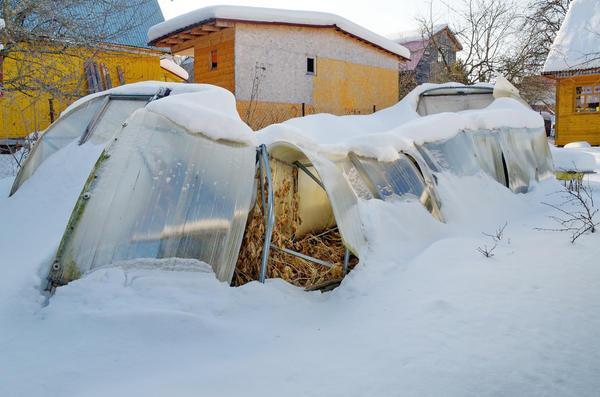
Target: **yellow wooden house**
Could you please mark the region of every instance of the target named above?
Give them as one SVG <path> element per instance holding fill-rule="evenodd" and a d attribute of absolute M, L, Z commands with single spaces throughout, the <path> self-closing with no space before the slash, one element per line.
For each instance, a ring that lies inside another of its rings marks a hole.
<path fill-rule="evenodd" d="M 555 141 L 557 145 L 562 146 L 571 142 L 586 141 L 593 145 L 600 145 L 600 28 L 598 24 L 600 20 L 600 2 L 596 0 L 578 0 L 572 2 L 559 32 L 556 37 L 544 66 L 543 75 L 556 80 L 556 110 Z"/>
<path fill-rule="evenodd" d="M 336 15 L 326 13 L 236 6 L 216 6 L 199 9 L 152 27 L 149 32 L 149 45 L 171 49 L 172 53 L 194 57 L 194 82 L 220 85 L 235 94 L 241 118 L 255 129 L 291 118 L 313 113 L 352 114 L 367 114 L 390 106 L 398 101 L 398 80 L 399 66 L 410 58 L 410 53 L 405 47 Z"/>
<path fill-rule="evenodd" d="M 148 27 L 164 19 L 156 0 L 146 2 L 148 8 L 139 14 L 148 17 L 133 30 L 126 32 L 113 40 L 95 48 L 66 47 L 57 55 L 56 45 L 39 42 L 32 44 L 18 44 L 18 49 L 5 58 L 0 57 L 0 145 L 11 145 L 33 132 L 42 131 L 59 116 L 61 111 L 78 98 L 85 95 L 124 84 L 148 80 L 183 82 L 182 76 L 172 72 L 173 68 L 161 68 L 161 58 L 166 55 L 164 50 L 148 47 L 146 43 L 146 35 Z M 6 82 L 17 80 L 13 77 L 27 75 L 18 88 Z M 37 45 L 36 51 L 28 51 L 27 46 Z M 53 51 L 44 52 L 42 48 L 54 46 Z M 48 89 L 39 89 L 47 84 Z M 33 82 L 29 88 L 28 81 Z"/>

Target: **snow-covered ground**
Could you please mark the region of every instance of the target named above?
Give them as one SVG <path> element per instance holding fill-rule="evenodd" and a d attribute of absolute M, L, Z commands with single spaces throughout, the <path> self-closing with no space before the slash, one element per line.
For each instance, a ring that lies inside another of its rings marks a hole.
<path fill-rule="evenodd" d="M 439 179 L 447 224 L 436 222 L 420 205 L 373 201 L 362 204 L 370 247 L 357 267 L 333 293 L 306 292 L 278 280 L 230 288 L 205 271 L 186 271 L 185 263 L 175 271 L 150 270 L 147 266 L 101 269 L 60 289 L 48 303 L 39 289 L 81 186 L 73 182 L 84 177 L 75 166 L 65 170 L 72 178 L 56 177 L 63 161 L 80 162 L 67 149 L 50 158 L 13 198 L 6 198 L 12 180 L 0 179 L 0 396 L 272 396 L 290 395 L 345 396 L 596 396 L 600 386 L 600 234 L 585 235 L 571 245 L 567 234 L 534 230 L 555 225 L 548 217 L 555 212 L 540 202 L 559 203 L 560 183 L 547 180 L 525 195 L 515 195 L 486 177 L 455 178 L 447 175 Z M 484 258 L 476 249 L 492 241 L 481 232 L 491 233 L 506 222 L 505 236 L 491 258 Z M 600 198 L 600 176 L 589 177 L 596 194 Z M 590 148 L 579 151 L 593 154 L 600 170 L 600 149 Z"/>

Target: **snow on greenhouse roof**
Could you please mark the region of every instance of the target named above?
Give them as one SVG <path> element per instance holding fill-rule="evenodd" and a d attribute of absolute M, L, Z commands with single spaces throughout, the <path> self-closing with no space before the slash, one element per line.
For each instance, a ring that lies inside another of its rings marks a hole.
<path fill-rule="evenodd" d="M 574 0 L 571 4 L 564 21 L 553 43 L 543 69 L 544 74 L 549 74 L 553 72 L 572 71 L 600 68 L 600 0 Z"/>
<path fill-rule="evenodd" d="M 61 116 L 68 113 L 77 107 L 90 100 L 101 96 L 110 95 L 154 95 L 162 88 L 166 88 L 171 89 L 171 95 L 177 95 L 183 93 L 202 91 L 214 88 L 218 88 L 213 86 L 204 84 L 194 84 L 176 83 L 156 81 L 144 81 L 116 87 L 108 90 L 88 95 L 79 99 L 67 107 L 61 114 Z"/>
<path fill-rule="evenodd" d="M 148 33 L 148 42 L 153 45 L 160 39 L 177 32 L 218 19 L 224 20 L 287 24 L 311 26 L 319 26 L 336 27 L 345 32 L 403 58 L 410 59 L 410 53 L 408 49 L 376 33 L 335 14 L 321 12 L 240 6 L 214 6 L 202 8 L 179 16 L 151 27 Z"/>
<path fill-rule="evenodd" d="M 241 120 L 236 108 L 236 100 L 232 93 L 227 90 L 215 86 L 203 85 L 208 89 L 177 95 L 173 95 L 151 102 L 146 106 L 147 110 L 161 115 L 190 132 L 204 135 L 214 140 L 222 140 L 241 143 L 256 146 L 255 136 L 251 128 Z"/>
<path fill-rule="evenodd" d="M 147 81 L 117 87 L 109 90 L 93 94 L 80 99 L 69 106 L 61 115 L 67 114 L 84 103 L 100 96 L 111 95 L 154 95 L 162 88 L 167 88 L 172 91 L 168 96 L 151 102 L 146 106 L 146 110 L 159 114 L 192 133 L 200 133 L 214 140 L 224 140 L 246 144 L 255 145 L 255 138 L 250 128 L 241 120 L 236 108 L 235 98 L 232 93 L 225 89 L 216 86 L 204 84 L 171 83 L 155 81 Z"/>
<path fill-rule="evenodd" d="M 370 115 L 358 115 L 336 116 L 328 114 L 317 114 L 288 120 L 282 123 L 269 126 L 258 132 L 259 140 L 268 145 L 278 142 L 286 141 L 309 150 L 326 153 L 332 156 L 344 156 L 351 151 L 361 155 L 376 158 L 381 161 L 392 161 L 398 158 L 398 152 L 422 143 L 451 138 L 463 130 L 493 129 L 505 127 L 512 128 L 543 128 L 543 118 L 520 101 L 511 96 L 508 88 L 500 81 L 494 89 L 495 100 L 486 108 L 456 112 L 447 112 L 420 117 L 416 110 L 420 96 L 423 92 L 437 88 L 453 88 L 465 86 L 458 83 L 432 84 L 424 84 L 416 88 L 401 101 L 393 106 Z"/>

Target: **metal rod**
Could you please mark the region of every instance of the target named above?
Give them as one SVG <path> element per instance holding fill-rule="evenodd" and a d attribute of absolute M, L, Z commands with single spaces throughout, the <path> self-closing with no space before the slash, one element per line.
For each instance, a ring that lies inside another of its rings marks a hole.
<path fill-rule="evenodd" d="M 349 262 L 350 256 L 350 252 L 346 247 L 345 249 L 344 258 L 343 269 L 343 273 L 345 276 L 348 272 Z"/>
<path fill-rule="evenodd" d="M 120 100 L 139 101 L 148 101 L 155 95 L 134 94 L 111 94 L 107 95 L 109 96 L 111 100 Z"/>
<path fill-rule="evenodd" d="M 319 234 L 313 237 L 318 238 L 319 238 L 338 229 L 338 227 L 336 226 Z"/>
<path fill-rule="evenodd" d="M 259 146 L 260 161 L 261 191 L 263 210 L 265 214 L 265 233 L 259 278 L 259 282 L 264 283 L 266 278 L 268 259 L 270 251 L 273 228 L 275 220 L 274 209 L 274 200 L 273 187 L 270 167 L 269 162 L 269 155 L 266 146 L 263 144 Z M 267 202 L 265 203 L 264 191 L 265 177 L 267 182 Z"/>
<path fill-rule="evenodd" d="M 271 243 L 271 248 L 278 250 L 291 255 L 323 266 L 329 268 L 333 268 L 334 264 L 303 254 L 289 249 L 285 248 L 278 247 L 272 244 Z"/>
<path fill-rule="evenodd" d="M 313 174 L 306 166 L 302 164 L 299 161 L 295 161 L 293 164 L 304 172 L 314 181 L 324 190 L 326 191 L 324 184 L 318 179 L 318 177 Z"/>
<path fill-rule="evenodd" d="M 98 122 L 108 107 L 110 101 L 110 97 L 108 94 L 103 100 L 103 101 L 99 108 L 94 115 L 86 127 L 84 132 L 79 141 L 79 145 L 83 144 L 87 141 Z"/>

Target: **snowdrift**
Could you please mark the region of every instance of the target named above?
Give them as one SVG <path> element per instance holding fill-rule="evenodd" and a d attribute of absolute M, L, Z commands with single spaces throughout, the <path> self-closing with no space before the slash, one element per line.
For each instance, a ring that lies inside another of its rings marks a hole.
<path fill-rule="evenodd" d="M 49 270 L 47 289 L 51 291 L 96 269 L 136 259 L 189 258 L 211 266 L 218 280 L 234 285 L 276 276 L 306 288 L 328 288 L 337 284 L 357 263 L 369 244 L 365 232 L 368 221 L 360 208 L 372 201 L 390 201 L 419 206 L 429 212 L 434 222 L 445 222 L 444 204 L 438 192 L 440 178 L 472 176 L 491 178 L 515 193 L 526 193 L 538 182 L 553 176 L 553 164 L 541 117 L 524 105 L 513 88 L 502 80 L 495 87 L 484 85 L 467 87 L 455 84 L 420 86 L 397 105 L 368 116 L 315 115 L 291 120 L 254 133 L 239 119 L 231 92 L 207 85 L 148 83 L 127 86 L 77 101 L 47 130 L 16 179 L 11 192 L 18 199 L 19 189 L 27 183 L 40 183 L 31 177 L 53 156 L 60 152 L 67 157 L 86 150 L 86 161 L 75 165 L 87 169 L 90 176 L 78 181 L 82 189 Z"/>

